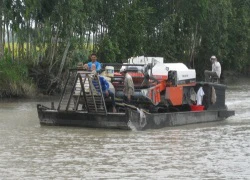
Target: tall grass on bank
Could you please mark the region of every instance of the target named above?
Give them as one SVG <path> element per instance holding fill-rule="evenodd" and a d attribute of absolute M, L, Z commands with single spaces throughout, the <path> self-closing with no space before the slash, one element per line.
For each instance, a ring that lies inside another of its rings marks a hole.
<path fill-rule="evenodd" d="M 14 62 L 12 62 L 11 57 L 10 55 L 5 55 L 4 58 L 0 59 L 0 96 L 15 97 L 27 97 L 34 96 L 36 91 L 35 87 L 31 80 L 28 77 L 28 69 L 26 65 L 22 63 Z"/>

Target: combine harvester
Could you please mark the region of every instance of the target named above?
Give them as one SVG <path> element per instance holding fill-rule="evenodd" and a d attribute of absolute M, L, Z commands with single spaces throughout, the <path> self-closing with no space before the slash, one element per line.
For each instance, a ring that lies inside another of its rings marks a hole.
<path fill-rule="evenodd" d="M 37 107 L 40 125 L 78 126 L 97 128 L 134 129 L 140 130 L 151 129 L 157 129 L 165 127 L 223 120 L 235 114 L 235 112 L 227 109 L 225 102 L 225 96 L 226 86 L 215 82 L 196 82 L 196 73 L 194 69 L 189 69 L 182 63 L 164 63 L 162 57 L 142 57 L 129 58 L 127 63 L 121 64 L 103 64 L 105 71 L 103 73 L 114 87 L 117 107 L 117 113 L 113 113 L 110 99 L 104 99 L 100 86 L 93 86 L 91 72 L 77 69 L 70 70 L 66 84 L 57 108 L 54 108 L 53 101 L 51 108 L 38 104 Z M 122 102 L 123 96 L 123 82 L 124 78 L 119 72 L 120 68 L 125 68 L 132 77 L 135 85 L 135 93 L 130 104 L 126 104 Z"/>

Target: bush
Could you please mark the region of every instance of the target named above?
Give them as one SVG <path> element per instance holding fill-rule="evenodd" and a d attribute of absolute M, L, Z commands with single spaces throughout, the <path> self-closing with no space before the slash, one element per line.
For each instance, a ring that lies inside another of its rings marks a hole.
<path fill-rule="evenodd" d="M 19 62 L 12 62 L 11 56 L 9 55 L 5 55 L 4 58 L 0 59 L 0 90 L 3 90 L 7 91 L 9 96 L 14 96 L 18 97 L 34 95 L 35 93 L 35 87 L 32 82 L 28 77 L 28 69 L 26 65 Z"/>

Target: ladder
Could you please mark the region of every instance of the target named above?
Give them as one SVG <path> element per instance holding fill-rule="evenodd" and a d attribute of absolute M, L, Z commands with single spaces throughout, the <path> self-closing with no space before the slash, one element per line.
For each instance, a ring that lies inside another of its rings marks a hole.
<path fill-rule="evenodd" d="M 72 111 L 81 110 L 85 110 L 89 113 L 107 114 L 107 110 L 100 82 L 99 75 L 94 76 L 92 73 L 85 71 L 78 71 L 74 74 L 75 73 L 69 73 L 69 76 L 59 103 L 58 110 Z M 72 76 L 75 76 L 74 81 L 72 77 Z M 71 89 L 71 91 L 68 90 Z M 83 106 L 78 106 L 81 105 Z"/>

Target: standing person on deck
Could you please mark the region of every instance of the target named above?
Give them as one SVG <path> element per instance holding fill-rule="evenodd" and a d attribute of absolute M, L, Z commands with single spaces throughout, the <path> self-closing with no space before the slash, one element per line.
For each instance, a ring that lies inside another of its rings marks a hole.
<path fill-rule="evenodd" d="M 95 64 L 96 69 L 96 73 L 97 71 L 99 73 L 101 69 L 101 65 L 97 60 L 97 55 L 94 53 L 93 52 L 90 56 L 91 62 L 88 63 L 88 69 L 91 70 L 92 68 L 92 64 Z"/>
<path fill-rule="evenodd" d="M 134 94 L 134 85 L 132 77 L 127 73 L 127 69 L 123 68 L 119 70 L 121 71 L 120 72 L 123 76 L 124 74 L 124 90 L 123 88 L 124 96 L 124 101 L 130 103 L 131 101 L 131 99 Z"/>
<path fill-rule="evenodd" d="M 205 81 L 208 82 L 214 79 L 215 78 L 219 80 L 221 75 L 221 66 L 219 62 L 217 60 L 216 56 L 211 56 L 210 60 L 212 64 L 212 71 L 205 70 L 204 75 L 205 73 Z"/>

